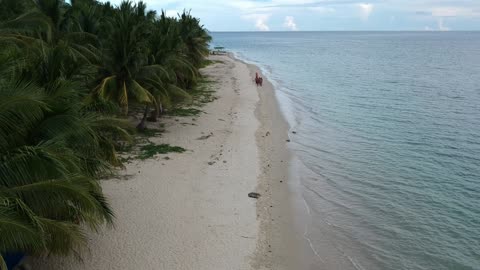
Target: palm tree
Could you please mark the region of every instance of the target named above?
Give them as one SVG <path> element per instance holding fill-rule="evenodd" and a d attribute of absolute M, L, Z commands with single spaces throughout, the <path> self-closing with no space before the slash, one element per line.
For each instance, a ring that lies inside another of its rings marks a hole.
<path fill-rule="evenodd" d="M 0 161 L 0 229 L 2 233 L 0 240 L 0 252 L 20 251 L 33 253 L 48 252 L 59 254 L 66 254 L 80 247 L 86 241 L 80 225 L 84 223 L 95 229 L 104 223 L 112 223 L 113 214 L 104 197 L 98 184 L 94 179 L 110 169 L 110 164 L 116 164 L 116 159 L 111 140 L 112 131 L 125 134 L 111 119 L 106 119 L 87 113 L 82 113 L 72 100 L 76 95 L 67 83 L 58 82 L 57 87 L 44 90 L 30 82 L 2 80 L 0 84 Z"/>
<path fill-rule="evenodd" d="M 191 98 L 189 94 L 185 91 L 186 89 L 187 81 L 191 82 L 196 80 L 198 72 L 194 66 L 189 61 L 187 56 L 184 52 L 184 45 L 179 35 L 178 21 L 176 19 L 167 17 L 163 11 L 160 18 L 154 22 L 151 34 L 148 39 L 148 43 L 150 55 L 149 60 L 150 62 L 163 67 L 167 75 L 162 78 L 163 84 L 159 86 L 151 91 L 160 107 L 163 108 L 170 108 L 173 102 Z M 161 110 L 153 110 L 149 120 L 155 122 Z"/>
<path fill-rule="evenodd" d="M 21 51 L 22 58 L 28 57 L 26 75 L 32 80 L 41 80 L 38 82 L 42 85 L 50 83 L 60 76 L 69 79 L 81 73 L 86 65 L 90 65 L 98 59 L 98 51 L 95 46 L 98 41 L 95 35 L 86 32 L 70 31 L 72 27 L 73 21 L 68 15 L 72 7 L 61 0 L 36 0 L 34 8 L 26 13 L 12 20 L 4 22 L 0 24 L 0 44 L 5 44 L 7 48 L 11 50 L 13 48 Z M 46 60 L 54 60 L 49 62 Z M 52 66 L 55 62 L 56 66 Z"/>
<path fill-rule="evenodd" d="M 2 0 L 0 3 L 2 8 L 0 10 L 0 21 L 7 21 L 15 18 L 24 13 L 31 5 L 31 1 L 27 0 Z"/>
<path fill-rule="evenodd" d="M 146 40 L 148 36 L 148 26 L 146 16 L 139 15 L 142 5 L 135 5 L 128 1 L 124 1 L 112 18 L 108 19 L 107 23 L 109 35 L 102 43 L 103 51 L 102 67 L 100 67 L 98 83 L 94 90 L 94 94 L 101 99 L 107 99 L 116 101 L 122 107 L 124 114 L 128 114 L 128 108 L 129 100 L 134 100 L 140 103 L 150 105 L 156 105 L 156 101 L 148 89 L 153 85 L 162 83 L 159 75 L 164 71 L 157 65 L 148 65 Z"/>
<path fill-rule="evenodd" d="M 195 66 L 195 67 L 199 68 L 203 65 L 203 61 L 209 53 L 209 49 L 208 44 L 211 40 L 211 36 L 210 36 L 205 28 L 200 23 L 199 19 L 194 17 L 188 11 L 184 11 L 180 16 L 179 24 L 180 30 L 180 35 L 186 48 L 186 52 L 188 57 Z"/>
<path fill-rule="evenodd" d="M 47 252 L 58 254 L 67 254 L 80 248 L 86 241 L 81 225 L 86 224 L 93 229 L 98 229 L 101 224 L 112 224 L 113 214 L 96 179 L 111 170 L 112 166 L 120 165 L 115 153 L 114 140 L 120 138 L 128 139 L 128 135 L 124 129 L 125 123 L 117 119 L 100 115 L 87 110 L 83 102 L 84 94 L 75 88 L 76 84 L 59 76 L 54 80 L 42 86 L 37 82 L 25 79 L 24 72 L 26 60 L 21 58 L 17 50 L 0 50 L 0 161 L 0 230 L 2 234 L 0 241 L 0 254 L 7 252 L 28 252 L 32 254 Z M 0 268 L 5 267 L 3 260 L 0 255 Z"/>
<path fill-rule="evenodd" d="M 109 174 L 115 166 L 121 166 L 115 151 L 116 144 L 129 140 L 128 123 L 115 117 L 122 108 L 125 115 L 130 101 L 137 102 L 145 106 L 145 113 L 140 126 L 144 126 L 148 112 L 153 108 L 153 117 L 157 118 L 162 106 L 167 107 L 178 100 L 189 97 L 188 92 L 200 75 L 198 71 L 208 51 L 209 35 L 197 19 L 184 12 L 179 19 L 167 18 L 164 13 L 157 19 L 155 12 L 148 11 L 144 3 L 133 4 L 126 0 L 118 7 L 92 0 L 71 0 L 69 4 L 63 0 L 0 0 L 3 4 L 7 3 L 11 10 L 0 10 L 0 14 L 6 14 L 0 21 L 0 254 L 14 252 L 69 254 L 78 250 L 85 242 L 84 225 L 96 230 L 105 224 L 112 224 L 113 214 L 97 180 Z M 0 270 L 6 266 L 0 255 Z"/>

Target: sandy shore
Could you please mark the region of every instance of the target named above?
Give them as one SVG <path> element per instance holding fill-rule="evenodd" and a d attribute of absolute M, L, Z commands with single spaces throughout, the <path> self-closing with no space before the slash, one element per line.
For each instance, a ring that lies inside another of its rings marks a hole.
<path fill-rule="evenodd" d="M 252 81 L 256 68 L 226 56 L 212 56 L 212 60 L 221 60 L 201 71 L 215 81 L 216 95 L 218 99 L 202 108 L 205 113 L 197 117 L 173 117 L 162 119 L 166 132 L 159 137 L 151 138 L 153 142 L 181 146 L 188 149 L 187 153 L 159 155 L 154 159 L 129 163 L 118 179 L 103 181 L 102 185 L 116 214 L 115 227 L 111 229 L 107 228 L 98 234 L 91 233 L 87 249 L 80 254 L 81 259 L 52 257 L 34 260 L 32 269 L 156 269 L 193 269 L 197 270 L 244 269 L 293 269 L 289 265 L 295 262 L 297 248 L 288 237 L 281 236 L 289 233 L 285 228 L 290 226 L 291 220 L 287 186 L 289 154 L 287 149 L 288 127 L 278 109 L 271 84 L 267 81 L 263 87 L 258 89 Z M 262 195 L 258 201 L 247 196 L 253 190 Z"/>

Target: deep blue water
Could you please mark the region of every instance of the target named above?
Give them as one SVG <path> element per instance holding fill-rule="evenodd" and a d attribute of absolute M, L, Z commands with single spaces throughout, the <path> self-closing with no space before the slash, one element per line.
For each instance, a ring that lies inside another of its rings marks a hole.
<path fill-rule="evenodd" d="M 480 269 L 480 32 L 453 32 L 449 33 L 425 32 L 298 32 L 294 33 L 214 33 L 214 44 L 224 46 L 246 60 L 257 63 L 274 83 L 283 109 L 292 127 L 298 133 L 292 136 L 292 148 L 305 167 L 297 172 L 301 177 L 301 192 L 311 211 L 311 222 L 308 235 L 315 249 L 331 248 L 348 257 L 358 269 Z"/>

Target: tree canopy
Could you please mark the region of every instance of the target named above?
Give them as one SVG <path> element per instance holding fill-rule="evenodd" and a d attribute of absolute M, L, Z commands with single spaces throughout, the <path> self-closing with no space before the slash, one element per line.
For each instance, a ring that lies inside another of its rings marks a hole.
<path fill-rule="evenodd" d="M 18 252 L 33 254 L 47 253 L 68 255 L 85 245 L 85 226 L 98 231 L 102 225 L 114 223 L 114 213 L 103 193 L 98 180 L 122 164 L 117 157 L 116 149 L 119 143 L 131 140 L 130 125 L 126 119 L 132 104 L 144 107 L 145 113 L 141 128 L 148 113 L 154 121 L 161 114 L 162 110 L 183 99 L 189 98 L 189 92 L 195 85 L 200 75 L 199 71 L 208 53 L 208 47 L 211 37 L 199 20 L 186 11 L 176 17 L 167 17 L 165 13 L 148 10 L 144 2 L 123 1 L 119 6 L 92 0 L 0 0 L 0 236 L 0 254 Z M 0 255 L 0 269 L 7 267 Z"/>

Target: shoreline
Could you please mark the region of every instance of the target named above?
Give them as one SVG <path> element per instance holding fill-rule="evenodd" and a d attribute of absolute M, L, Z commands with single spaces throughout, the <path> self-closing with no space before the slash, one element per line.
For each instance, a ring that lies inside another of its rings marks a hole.
<path fill-rule="evenodd" d="M 260 231 L 255 254 L 254 269 L 292 269 L 293 264 L 298 267 L 298 263 L 292 263 L 291 256 L 296 257 L 297 248 L 288 246 L 287 236 L 292 235 L 285 231 L 291 223 L 292 216 L 288 185 L 289 177 L 289 166 L 292 156 L 287 146 L 289 139 L 288 133 L 290 129 L 280 110 L 273 85 L 264 75 L 260 68 L 255 65 L 242 62 L 249 67 L 251 78 L 257 71 L 264 79 L 263 87 L 258 88 L 259 101 L 255 110 L 255 114 L 260 123 L 255 135 L 260 154 L 259 165 L 262 170 L 258 178 L 258 192 L 265 194 L 257 201 L 257 215 L 260 221 Z"/>
<path fill-rule="evenodd" d="M 260 230 L 254 263 L 254 269 L 308 269 L 315 264 L 314 256 L 318 256 L 310 245 L 306 245 L 305 227 L 308 211 L 304 206 L 304 201 L 299 189 L 300 179 L 293 174 L 293 163 L 296 162 L 296 157 L 288 145 L 292 141 L 289 135 L 291 128 L 282 111 L 273 85 L 258 66 L 243 61 L 230 54 L 233 59 L 247 65 L 250 71 L 250 77 L 254 78 L 257 71 L 264 79 L 263 87 L 258 88 L 259 101 L 255 110 L 255 115 L 260 124 L 255 135 L 260 154 L 259 165 L 262 170 L 258 180 L 258 191 L 267 193 L 257 203 L 257 215 L 260 221 Z"/>
<path fill-rule="evenodd" d="M 257 204 L 257 211 L 260 216 L 260 231 L 255 260 L 255 269 L 273 269 L 278 270 L 305 269 L 344 269 L 358 270 L 362 268 L 354 260 L 339 250 L 331 243 L 315 247 L 310 236 L 312 223 L 311 209 L 302 193 L 302 178 L 306 176 L 309 170 L 296 154 L 290 149 L 289 144 L 294 142 L 296 132 L 289 124 L 278 100 L 275 87 L 258 66 L 246 62 L 231 55 L 234 59 L 248 65 L 252 79 L 257 71 L 264 79 L 264 87 L 258 88 L 259 102 L 254 113 L 261 124 L 256 133 L 257 144 L 259 148 L 260 156 L 259 162 L 263 172 L 259 176 L 259 191 L 268 190 L 269 195 L 266 200 L 259 200 Z M 270 136 L 265 136 L 268 131 Z"/>
<path fill-rule="evenodd" d="M 102 181 L 102 186 L 116 214 L 115 227 L 103 229 L 99 234 L 89 233 L 87 249 L 79 251 L 79 260 L 73 257 L 56 257 L 36 258 L 29 260 L 34 269 L 204 269 L 292 269 L 291 265 L 298 269 L 300 244 L 290 244 L 299 236 L 288 229 L 293 222 L 288 179 L 288 164 L 290 157 L 287 146 L 288 126 L 279 109 L 272 84 L 266 80 L 263 88 L 257 88 L 252 80 L 256 68 L 230 56 L 210 56 L 215 63 L 201 70 L 210 79 L 214 79 L 217 99 L 201 108 L 204 113 L 193 117 L 167 116 L 157 123 L 149 123 L 150 128 L 165 126 L 166 132 L 150 139 L 156 144 L 165 143 L 184 147 L 188 152 L 158 155 L 153 159 L 132 162 L 114 179 Z M 249 193 L 254 191 L 263 195 L 257 200 L 247 197 Z"/>

